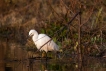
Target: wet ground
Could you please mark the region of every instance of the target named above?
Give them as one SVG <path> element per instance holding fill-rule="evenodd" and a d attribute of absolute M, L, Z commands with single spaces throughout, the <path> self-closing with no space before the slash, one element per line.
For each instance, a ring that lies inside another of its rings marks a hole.
<path fill-rule="evenodd" d="M 82 62 L 77 61 L 76 59 L 71 57 L 71 56 L 66 58 L 64 57 L 60 59 L 50 58 L 47 59 L 47 60 L 44 58 L 31 58 L 27 57 L 30 56 L 30 52 L 27 51 L 22 49 L 22 48 L 23 47 L 18 44 L 11 42 L 12 43 L 4 42 L 2 41 L 0 44 L 1 45 L 0 48 L 0 71 L 106 71 L 106 58 L 100 57 L 90 57 L 88 56 L 84 57 Z"/>

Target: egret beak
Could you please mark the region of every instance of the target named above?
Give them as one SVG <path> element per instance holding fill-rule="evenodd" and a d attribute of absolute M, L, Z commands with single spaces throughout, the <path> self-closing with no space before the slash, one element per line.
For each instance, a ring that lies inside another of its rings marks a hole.
<path fill-rule="evenodd" d="M 32 32 L 30 35 L 29 33 L 29 37 L 32 37 L 33 36 Z"/>
<path fill-rule="evenodd" d="M 27 42 L 31 37 L 29 34 L 27 37 Z"/>

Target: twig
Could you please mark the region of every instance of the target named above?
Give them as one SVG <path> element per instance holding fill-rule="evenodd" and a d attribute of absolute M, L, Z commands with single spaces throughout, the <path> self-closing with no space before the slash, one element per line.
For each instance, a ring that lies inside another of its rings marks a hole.
<path fill-rule="evenodd" d="M 59 16 L 60 19 L 60 16 L 54 9 L 51 5 L 50 1 L 48 0 L 48 3 L 50 7 L 53 11 L 55 13 Z M 62 17 L 62 19 L 63 19 L 63 18 Z"/>
<path fill-rule="evenodd" d="M 36 51 L 38 51 L 45 45 L 53 39 L 48 40 L 45 44 L 44 44 Z"/>
<path fill-rule="evenodd" d="M 86 23 L 90 18 L 93 12 L 94 7 L 92 7 L 92 8 L 89 12 L 88 18 L 84 21 L 85 22 L 81 24 L 80 27 L 82 27 L 85 23 L 86 25 Z"/>
<path fill-rule="evenodd" d="M 80 15 L 78 14 L 82 12 L 78 12 L 67 24 L 68 25 L 66 25 L 62 28 L 56 31 L 54 34 L 56 34 L 60 32 L 65 29 L 65 27 L 69 26 L 72 22 L 77 16 L 78 15 Z M 38 51 L 45 45 L 53 39 L 48 40 L 45 44 L 44 44 L 36 51 Z M 44 35 L 43 39 L 45 37 Z M 41 38 L 40 37 L 40 39 L 41 39 Z M 38 40 L 37 39 L 37 41 L 38 41 Z"/>
<path fill-rule="evenodd" d="M 82 59 L 81 46 L 80 47 L 81 44 L 81 26 L 80 28 L 81 22 L 81 14 L 80 12 L 79 15 L 79 21 L 78 34 L 78 58 L 81 63 Z M 80 7 L 80 11 L 81 13 L 81 5 Z"/>

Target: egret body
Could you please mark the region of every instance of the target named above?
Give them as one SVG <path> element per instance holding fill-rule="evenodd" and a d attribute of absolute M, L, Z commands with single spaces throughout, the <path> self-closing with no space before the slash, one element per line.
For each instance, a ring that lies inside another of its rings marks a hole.
<path fill-rule="evenodd" d="M 47 53 L 48 51 L 55 51 L 55 52 L 58 51 L 59 49 L 58 45 L 53 40 L 49 41 L 51 38 L 45 34 L 38 34 L 38 32 L 37 31 L 33 29 L 29 31 L 29 36 L 32 36 L 32 39 L 38 50 L 40 50 L 40 51 L 45 51 Z M 44 45 L 43 47 L 40 46 Z M 46 45 L 45 43 L 47 43 Z M 49 42 L 48 42 L 49 41 Z M 48 42 L 48 43 L 47 42 Z M 45 45 L 44 44 L 45 44 Z"/>

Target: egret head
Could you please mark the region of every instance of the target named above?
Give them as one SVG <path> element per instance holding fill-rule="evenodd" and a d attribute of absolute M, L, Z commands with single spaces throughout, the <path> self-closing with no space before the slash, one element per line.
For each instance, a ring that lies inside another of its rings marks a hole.
<path fill-rule="evenodd" d="M 29 36 L 32 36 L 36 34 L 37 35 L 38 35 L 37 31 L 33 29 L 29 31 Z"/>

